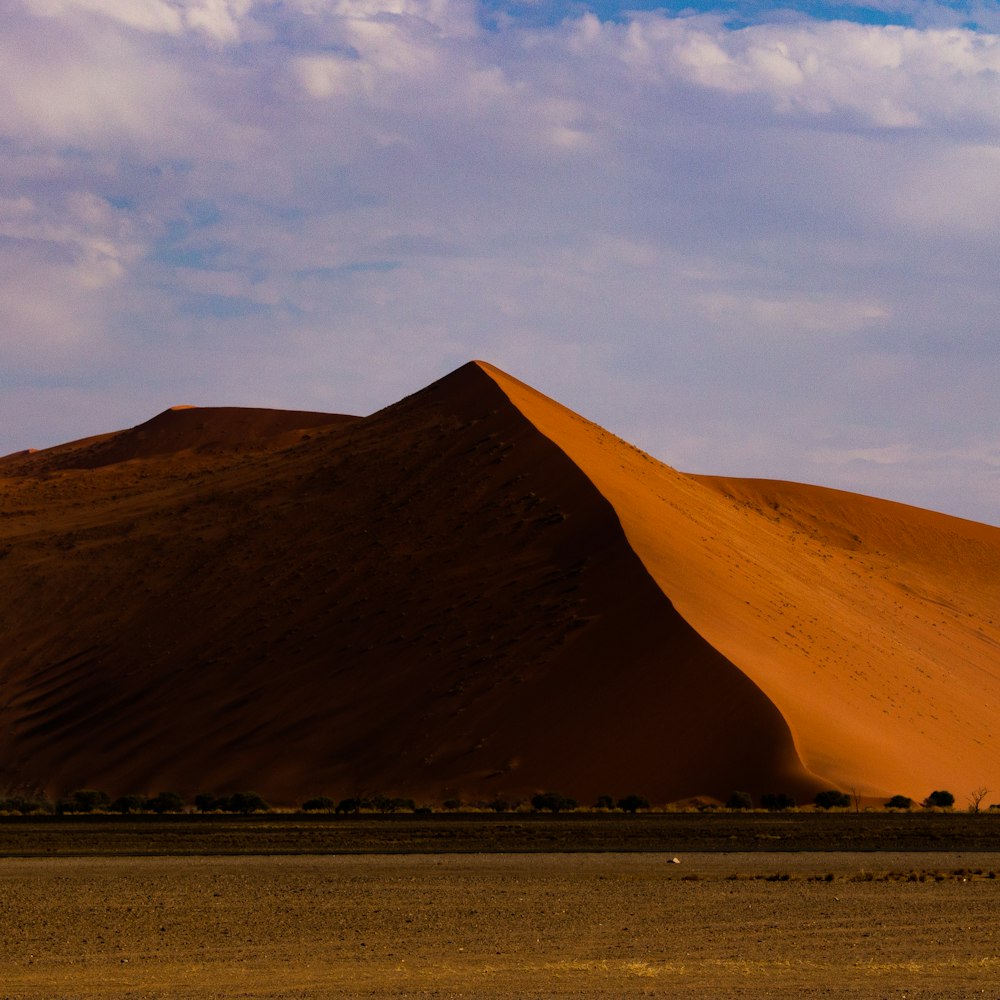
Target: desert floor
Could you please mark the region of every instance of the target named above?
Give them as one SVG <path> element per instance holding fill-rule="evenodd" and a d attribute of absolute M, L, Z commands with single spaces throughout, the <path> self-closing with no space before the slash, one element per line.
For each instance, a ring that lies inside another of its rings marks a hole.
<path fill-rule="evenodd" d="M 664 854 L 481 854 L 230 857 L 0 858 L 0 998 L 59 998 L 574 997 L 621 996 L 935 998 L 1000 997 L 1000 853 L 810 853 L 684 854 L 676 865 Z"/>

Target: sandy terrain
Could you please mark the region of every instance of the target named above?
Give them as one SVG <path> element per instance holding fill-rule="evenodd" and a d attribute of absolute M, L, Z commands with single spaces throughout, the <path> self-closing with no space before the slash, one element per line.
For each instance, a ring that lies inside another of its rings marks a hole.
<path fill-rule="evenodd" d="M 689 855 L 673 866 L 660 855 L 602 855 L 50 860 L 0 860 L 0 998 L 12 998 L 405 997 L 602 997 L 641 996 L 925 998 L 995 997 L 1000 974 L 1000 883 L 980 873 L 1000 869 L 1000 855 Z"/>
<path fill-rule="evenodd" d="M 473 363 L 366 419 L 218 407 L 172 409 L 137 428 L 0 461 L 0 790 L 97 786 L 115 794 L 175 789 L 185 796 L 253 787 L 277 804 L 378 792 L 435 800 L 521 798 L 550 787 L 585 801 L 637 792 L 659 803 L 695 795 L 782 791 L 804 800 L 831 784 L 879 798 L 949 788 L 961 803 L 976 786 L 1000 789 L 1000 573 L 1000 530 L 881 501 L 795 485 L 695 477 L 676 472 L 488 365 Z"/>

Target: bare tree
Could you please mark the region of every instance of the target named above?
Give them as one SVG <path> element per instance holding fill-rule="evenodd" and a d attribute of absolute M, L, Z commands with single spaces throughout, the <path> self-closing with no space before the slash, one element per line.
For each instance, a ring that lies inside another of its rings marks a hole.
<path fill-rule="evenodd" d="M 981 805 L 989 793 L 989 789 L 983 786 L 980 786 L 972 792 L 968 797 L 970 804 L 970 812 L 979 814 Z"/>

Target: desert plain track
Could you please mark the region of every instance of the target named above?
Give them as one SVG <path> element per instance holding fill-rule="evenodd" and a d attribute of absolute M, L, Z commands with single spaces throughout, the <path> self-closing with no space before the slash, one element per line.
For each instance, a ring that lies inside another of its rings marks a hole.
<path fill-rule="evenodd" d="M 1000 851 L 1000 810 L 978 814 L 941 812 L 891 813 L 886 812 L 690 813 L 529 815 L 525 814 L 394 815 L 385 817 L 278 814 L 246 817 L 217 815 L 32 817 L 0 817 L 0 857 L 111 856 L 465 853 L 619 853 L 856 851 Z"/>

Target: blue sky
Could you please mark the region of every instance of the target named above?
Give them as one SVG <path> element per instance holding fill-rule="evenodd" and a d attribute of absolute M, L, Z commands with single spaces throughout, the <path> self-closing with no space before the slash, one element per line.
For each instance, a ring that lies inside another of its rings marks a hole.
<path fill-rule="evenodd" d="M 475 357 L 491 361 L 683 470 L 820 482 L 1000 524 L 1000 238 L 1000 22 L 995 4 L 625 6 L 440 0 L 0 0 L 0 304 L 0 454 L 135 424 L 178 402 L 371 412 Z"/>

